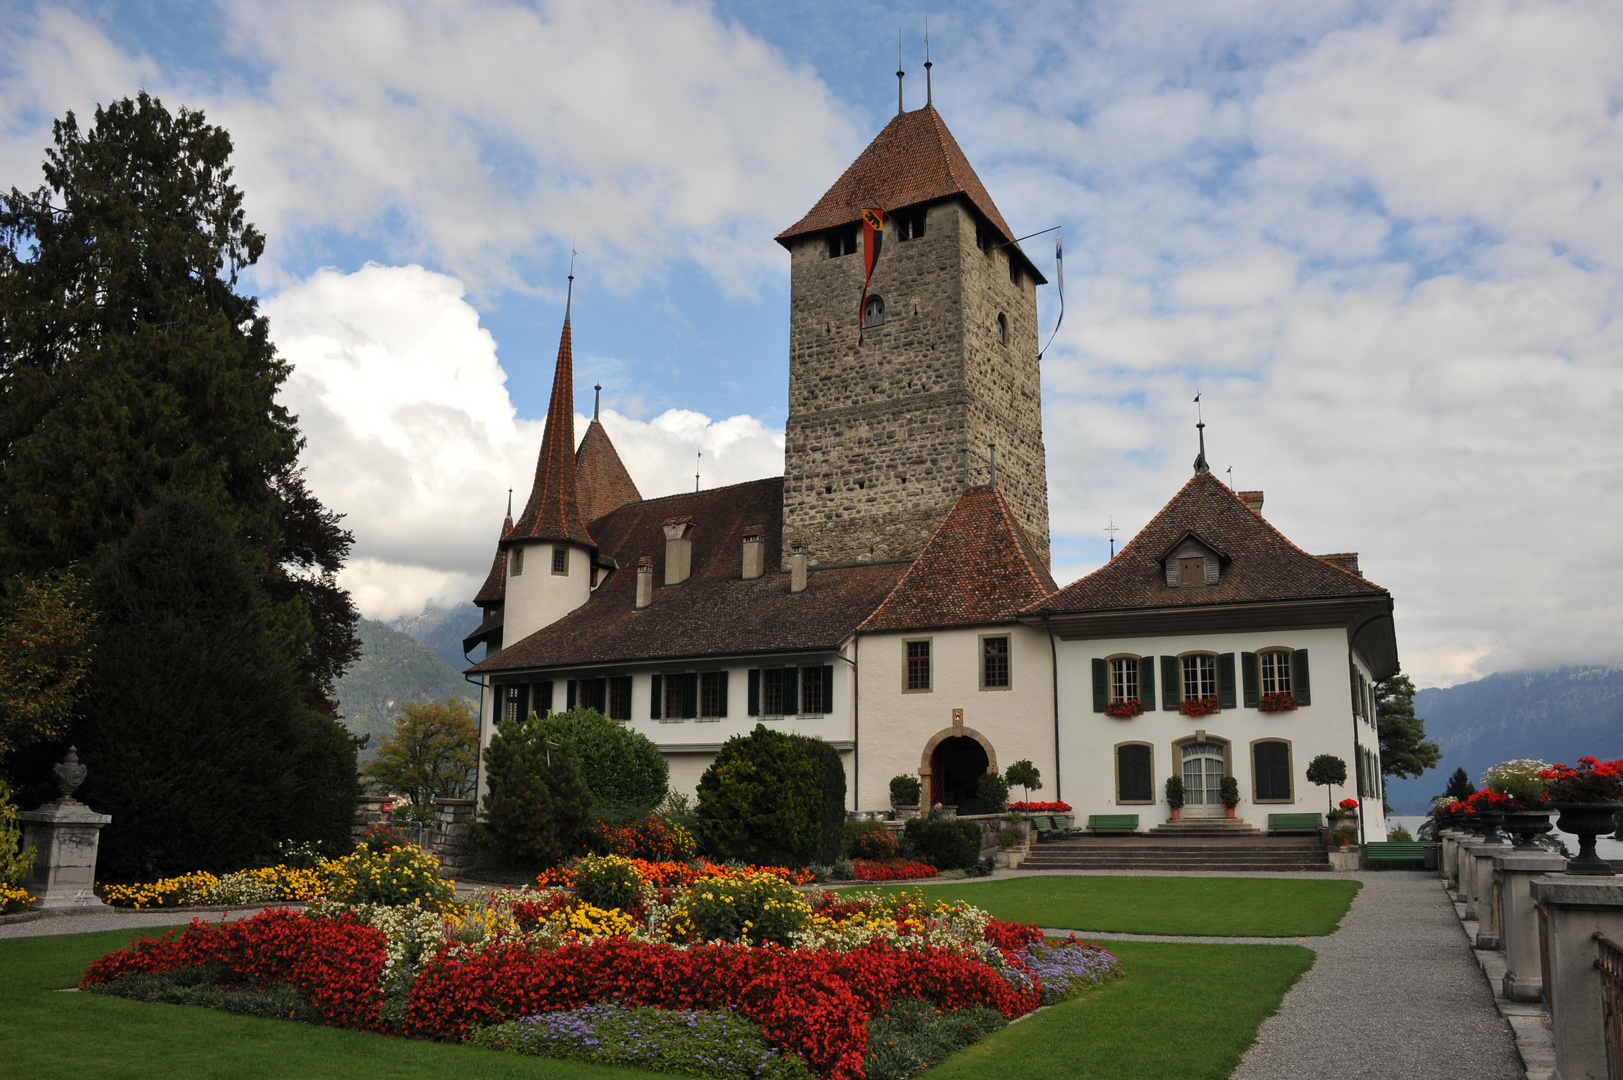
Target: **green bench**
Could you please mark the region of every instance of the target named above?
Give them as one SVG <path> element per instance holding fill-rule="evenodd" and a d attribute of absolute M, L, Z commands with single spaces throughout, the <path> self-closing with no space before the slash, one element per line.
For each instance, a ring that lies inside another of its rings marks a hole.
<path fill-rule="evenodd" d="M 1365 858 L 1368 863 L 1377 864 L 1407 865 L 1411 868 L 1426 868 L 1428 860 L 1428 851 L 1437 849 L 1438 845 L 1419 841 L 1380 841 L 1365 843 Z"/>
<path fill-rule="evenodd" d="M 1122 815 L 1090 815 L 1087 820 L 1086 830 L 1095 833 L 1102 832 L 1119 832 L 1136 833 L 1139 823 L 1139 816 L 1135 814 L 1124 814 Z"/>
<path fill-rule="evenodd" d="M 1322 815 L 1315 813 L 1292 813 L 1288 814 L 1268 814 L 1268 833 L 1301 832 L 1317 833 L 1324 828 Z"/>
<path fill-rule="evenodd" d="M 1032 825 L 1039 838 L 1050 837 L 1063 837 L 1080 830 L 1069 829 L 1055 823 L 1058 819 L 1045 815 L 1031 816 Z"/>

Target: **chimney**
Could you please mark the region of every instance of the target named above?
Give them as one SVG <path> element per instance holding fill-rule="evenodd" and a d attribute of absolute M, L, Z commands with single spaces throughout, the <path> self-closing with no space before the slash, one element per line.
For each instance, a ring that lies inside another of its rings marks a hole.
<path fill-rule="evenodd" d="M 1363 576 L 1359 566 L 1358 554 L 1353 552 L 1320 555 L 1316 557 L 1322 561 L 1330 563 L 1358 576 Z"/>
<path fill-rule="evenodd" d="M 665 571 L 665 586 L 680 584 L 687 580 L 691 573 L 692 546 L 691 535 L 694 527 L 691 518 L 671 519 L 662 525 L 666 540 Z"/>
<path fill-rule="evenodd" d="M 803 592 L 807 588 L 808 557 L 804 545 L 797 543 L 793 547 L 793 552 L 791 560 L 791 593 L 797 594 Z"/>
<path fill-rule="evenodd" d="M 744 532 L 742 560 L 742 579 L 747 580 L 759 579 L 764 574 L 764 550 L 763 531 L 759 525 L 747 526 Z"/>
<path fill-rule="evenodd" d="M 653 586 L 653 567 L 651 557 L 645 556 L 640 559 L 637 567 L 635 607 L 638 611 L 651 605 Z"/>
<path fill-rule="evenodd" d="M 1264 493 L 1260 490 L 1249 490 L 1236 493 L 1241 501 L 1254 513 L 1260 517 L 1264 501 Z"/>

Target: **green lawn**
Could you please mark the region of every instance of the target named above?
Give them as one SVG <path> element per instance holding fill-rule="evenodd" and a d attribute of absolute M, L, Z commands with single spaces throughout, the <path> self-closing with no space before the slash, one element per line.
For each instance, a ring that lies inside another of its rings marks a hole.
<path fill-rule="evenodd" d="M 387 1078 L 391 1080 L 530 1077 L 595 1080 L 654 1080 L 655 1074 L 239 1016 L 198 1008 L 142 1003 L 84 993 L 57 993 L 75 984 L 85 964 L 130 940 L 133 931 L 0 940 L 0 1062 L 30 1080 L 121 1078 Z M 1041 1012 L 963 1051 L 929 1072 L 930 1080 L 983 1077 L 992 1071 L 1015 1072 L 1024 1080 L 1089 1076 L 1167 1080 L 1217 1080 L 1226 1077 L 1286 991 L 1312 963 L 1312 951 L 1294 946 L 1241 946 L 1106 942 L 1128 967 L 1125 978 L 1081 998 Z"/>
<path fill-rule="evenodd" d="M 927 897 L 968 901 L 1004 919 L 1046 927 L 1101 933 L 1258 937 L 1305 937 L 1334 933 L 1361 885 L 1350 880 L 1053 875 L 931 885 L 926 888 Z M 905 886 L 887 886 L 888 892 Z"/>
<path fill-rule="evenodd" d="M 1105 987 L 1031 1016 L 952 1056 L 927 1074 L 929 1080 L 974 1080 L 995 1075 L 1030 1080 L 1086 1080 L 1093 1077 L 1125 1080 L 1222 1080 L 1232 1072 L 1264 1019 L 1275 1011 L 1283 995 L 1313 963 L 1314 954 L 1307 947 L 1275 945 L 1202 945 L 1104 941 L 1104 946 L 1123 959 L 1128 975 Z"/>

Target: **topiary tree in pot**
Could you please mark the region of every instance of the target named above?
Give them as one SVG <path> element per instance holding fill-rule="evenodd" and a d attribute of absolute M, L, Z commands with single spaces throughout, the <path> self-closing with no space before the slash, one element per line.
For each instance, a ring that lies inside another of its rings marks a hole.
<path fill-rule="evenodd" d="M 1331 787 L 1344 784 L 1347 779 L 1347 768 L 1345 760 L 1330 754 L 1321 754 L 1312 759 L 1306 771 L 1306 777 L 1312 784 L 1326 787 L 1327 803 L 1327 811 L 1333 810 Z"/>
<path fill-rule="evenodd" d="M 1181 811 L 1185 802 L 1185 787 L 1181 776 L 1169 776 L 1165 785 L 1165 794 L 1172 818 L 1176 820 L 1181 818 Z"/>
<path fill-rule="evenodd" d="M 1042 786 L 1040 771 L 1029 759 L 1023 759 L 1010 765 L 1004 773 L 1004 779 L 1010 787 L 1017 785 L 1021 787 L 1023 801 L 1029 801 L 1030 790 L 1041 790 Z"/>
<path fill-rule="evenodd" d="M 889 783 L 890 800 L 892 807 L 916 807 L 920 805 L 921 795 L 921 783 L 919 777 L 915 775 L 901 774 L 892 778 Z"/>
<path fill-rule="evenodd" d="M 1220 783 L 1220 797 L 1225 808 L 1226 817 L 1235 818 L 1235 810 L 1240 800 L 1240 792 L 1237 778 L 1230 776 L 1224 776 Z"/>

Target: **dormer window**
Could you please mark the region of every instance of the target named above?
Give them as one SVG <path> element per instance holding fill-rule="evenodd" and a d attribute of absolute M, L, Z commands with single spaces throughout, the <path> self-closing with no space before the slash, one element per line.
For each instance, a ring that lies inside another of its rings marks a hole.
<path fill-rule="evenodd" d="M 1179 557 L 1178 562 L 1179 586 L 1184 587 L 1199 586 L 1203 587 L 1206 583 L 1206 559 L 1203 554 L 1191 557 Z"/>
<path fill-rule="evenodd" d="M 1223 566 L 1228 560 L 1212 546 L 1192 532 L 1187 532 L 1164 552 L 1160 560 L 1164 566 L 1165 582 L 1169 588 L 1199 588 L 1219 584 Z"/>
<path fill-rule="evenodd" d="M 869 295 L 864 303 L 863 323 L 864 327 L 875 327 L 883 325 L 885 321 L 885 303 L 881 296 L 875 295 Z"/>

